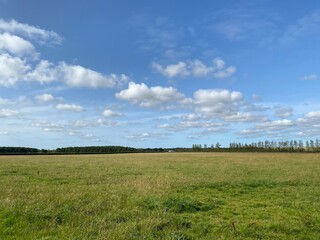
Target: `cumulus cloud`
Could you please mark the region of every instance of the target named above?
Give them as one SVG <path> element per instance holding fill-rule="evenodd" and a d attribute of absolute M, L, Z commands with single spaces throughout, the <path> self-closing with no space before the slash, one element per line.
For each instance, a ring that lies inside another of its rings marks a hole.
<path fill-rule="evenodd" d="M 0 20 L 0 32 L 5 32 L 17 35 L 19 35 L 42 44 L 56 45 L 62 43 L 62 37 L 54 31 L 50 31 L 37 27 L 22 23 L 20 23 L 15 20 L 5 21 L 7 20 L 1 19 Z"/>
<path fill-rule="evenodd" d="M 41 95 L 35 96 L 35 100 L 41 103 L 45 103 L 53 101 L 55 99 L 53 95 L 49 94 L 43 94 Z"/>
<path fill-rule="evenodd" d="M 217 78 L 226 78 L 232 76 L 236 71 L 236 67 L 229 67 L 224 70 L 225 62 L 220 58 L 215 58 L 213 61 L 211 66 L 207 66 L 201 61 L 197 59 L 190 61 L 184 61 L 186 62 L 181 61 L 177 63 L 164 66 L 158 63 L 154 62 L 152 66 L 154 70 L 158 72 L 168 78 L 181 77 L 204 77 L 208 76 L 213 73 L 213 76 Z"/>
<path fill-rule="evenodd" d="M 297 119 L 297 122 L 299 125 L 312 126 L 320 124 L 320 111 L 312 111 L 307 113 L 302 117 Z"/>
<path fill-rule="evenodd" d="M 0 35 L 0 53 L 7 52 L 8 52 L 13 55 L 21 57 L 30 56 L 36 57 L 37 55 L 34 46 L 28 41 L 18 36 L 13 35 L 8 33 L 3 33 L 1 34 Z"/>
<path fill-rule="evenodd" d="M 50 62 L 46 60 L 42 60 L 32 69 L 30 65 L 23 59 L 6 54 L 0 54 L 0 86 L 11 87 L 16 85 L 20 81 L 28 81 L 37 82 L 41 84 L 48 84 L 52 82 L 61 82 L 69 86 L 74 87 L 104 88 L 110 88 L 122 85 L 128 81 L 129 77 L 124 74 L 119 75 L 115 74 L 106 75 L 78 65 L 70 65 L 63 62 L 56 64 Z"/>
<path fill-rule="evenodd" d="M 62 39 L 59 35 L 52 31 L 48 31 L 40 28 L 20 23 L 14 20 L 8 21 L 0 19 L 0 86 L 10 87 L 14 86 L 19 82 L 37 82 L 41 84 L 48 84 L 54 82 L 61 82 L 68 86 L 75 87 L 106 88 L 121 86 L 129 81 L 129 77 L 124 74 L 104 74 L 82 66 L 68 64 L 63 61 L 58 63 L 53 63 L 47 60 L 38 59 L 39 54 L 37 53 L 33 44 L 24 38 L 44 44 L 60 44 Z"/>
<path fill-rule="evenodd" d="M 194 102 L 196 106 L 196 111 L 200 112 L 207 115 L 231 114 L 237 111 L 238 107 L 243 101 L 243 96 L 241 92 L 225 90 L 214 89 L 210 90 L 206 90 L 200 89 L 194 93 Z"/>
<path fill-rule="evenodd" d="M 14 57 L 8 54 L 0 54 L 0 86 L 9 87 L 14 86 L 18 81 L 22 80 L 30 69 L 30 66 L 27 65 L 25 61 L 17 57 Z"/>
<path fill-rule="evenodd" d="M 41 60 L 31 72 L 30 70 L 27 74 L 27 80 L 31 81 L 35 81 L 40 83 L 41 84 L 47 84 L 57 80 L 60 79 L 61 71 L 59 68 L 52 63 L 46 60 Z"/>
<path fill-rule="evenodd" d="M 86 110 L 81 106 L 73 104 L 58 104 L 57 106 L 56 104 L 56 109 L 58 110 L 65 111 L 80 112 L 82 112 Z"/>
<path fill-rule="evenodd" d="M 102 114 L 103 116 L 108 118 L 113 117 L 117 117 L 121 116 L 121 114 L 110 109 L 105 109 Z"/>
<path fill-rule="evenodd" d="M 176 76 L 185 77 L 189 75 L 190 74 L 187 69 L 187 64 L 184 62 L 178 62 L 178 63 L 166 66 L 167 67 L 164 67 L 157 63 L 153 63 L 153 69 L 154 69 L 165 76 L 171 78 Z"/>
<path fill-rule="evenodd" d="M 185 96 L 172 87 L 160 87 L 162 86 L 148 87 L 145 83 L 137 84 L 133 82 L 130 82 L 127 89 L 123 90 L 116 94 L 116 98 L 127 101 L 133 104 L 148 108 L 158 106 L 162 107 L 167 104 L 177 104 L 175 103 L 184 104 L 188 102 Z"/>
<path fill-rule="evenodd" d="M 63 62 L 60 66 L 61 71 L 63 75 L 64 80 L 67 85 L 75 87 L 89 87 L 96 88 L 103 87 L 112 88 L 118 84 L 120 85 L 126 83 L 130 78 L 124 74 L 119 75 L 113 74 L 108 75 L 104 75 L 98 72 L 83 67 L 78 65 L 69 65 Z"/>
<path fill-rule="evenodd" d="M 312 75 L 306 75 L 302 77 L 301 76 L 301 80 L 305 81 L 318 80 L 319 79 L 318 75 L 314 74 L 310 74 Z"/>
<path fill-rule="evenodd" d="M 64 62 L 57 64 L 56 65 L 46 60 L 42 60 L 35 68 L 35 69 L 27 74 L 27 79 L 30 81 L 35 81 L 41 83 L 41 84 L 48 83 L 55 81 L 61 81 L 67 85 L 73 87 L 79 87 L 102 88 L 110 88 L 121 85 L 125 83 L 129 80 L 129 77 L 124 74 L 119 75 L 115 74 L 105 75 L 101 73 L 95 71 L 78 65 L 70 65 Z"/>
<path fill-rule="evenodd" d="M 15 111 L 8 109 L 0 109 L 0 118 L 7 118 L 11 117 L 16 116 L 19 114 L 17 111 Z"/>

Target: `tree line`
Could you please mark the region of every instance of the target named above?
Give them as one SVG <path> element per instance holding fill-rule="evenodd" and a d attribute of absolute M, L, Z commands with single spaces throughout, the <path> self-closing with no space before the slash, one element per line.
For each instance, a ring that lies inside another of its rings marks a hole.
<path fill-rule="evenodd" d="M 297 140 L 275 141 L 271 141 L 267 140 L 250 143 L 246 143 L 234 142 L 230 143 L 228 147 L 221 147 L 221 144 L 218 142 L 214 144 L 194 144 L 189 148 L 137 148 L 121 146 L 92 146 L 70 147 L 59 148 L 52 150 L 23 147 L 0 147 L 0 154 L 4 155 L 15 154 L 103 154 L 126 153 L 137 153 L 182 152 L 320 152 L 320 142 L 319 138 L 314 140 Z"/>
<path fill-rule="evenodd" d="M 0 154 L 14 154 L 12 153 L 20 154 L 36 154 L 41 152 L 43 150 L 40 150 L 36 148 L 20 147 L 0 147 Z"/>
<path fill-rule="evenodd" d="M 221 148 L 221 143 L 211 144 L 209 148 L 205 143 L 203 146 L 200 144 L 193 144 L 192 149 L 200 151 L 216 151 L 239 152 L 320 152 L 320 142 L 319 138 L 314 140 L 294 140 L 276 141 L 272 141 L 268 140 L 249 143 L 234 142 L 230 143 L 228 148 Z"/>
<path fill-rule="evenodd" d="M 137 149 L 131 147 L 115 146 L 85 146 L 83 147 L 72 147 L 58 148 L 54 151 L 57 153 L 72 154 L 85 154 L 98 153 L 96 154 L 102 153 L 106 154 L 117 153 L 133 153 L 137 152 Z"/>

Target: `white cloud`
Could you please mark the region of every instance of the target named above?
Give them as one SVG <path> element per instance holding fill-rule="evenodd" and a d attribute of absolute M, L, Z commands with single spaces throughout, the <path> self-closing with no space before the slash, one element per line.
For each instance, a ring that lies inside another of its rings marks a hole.
<path fill-rule="evenodd" d="M 215 72 L 214 75 L 214 77 L 221 79 L 226 78 L 231 76 L 236 72 L 236 68 L 232 66 L 230 67 L 229 67 L 223 70 Z"/>
<path fill-rule="evenodd" d="M 48 84 L 54 82 L 62 82 L 67 85 L 72 87 L 109 88 L 120 86 L 129 81 L 129 77 L 124 74 L 110 74 L 106 75 L 84 67 L 79 65 L 71 65 L 64 62 L 56 63 L 52 63 L 46 60 L 36 61 L 38 56 L 32 43 L 24 39 L 25 38 L 43 43 L 52 44 L 60 44 L 62 39 L 59 35 L 52 31 L 48 31 L 40 28 L 20 23 L 14 20 L 8 21 L 0 19 L 0 86 L 10 87 L 15 86 L 18 82 L 27 81 L 33 81 L 42 84 Z M 23 38 L 17 35 L 23 36 Z M 35 67 L 30 67 L 35 65 Z"/>
<path fill-rule="evenodd" d="M 81 106 L 73 104 L 58 104 L 56 107 L 57 110 L 66 111 L 81 112 L 85 111 L 85 109 Z"/>
<path fill-rule="evenodd" d="M 0 105 L 7 105 L 11 103 L 8 99 L 5 99 L 0 97 Z"/>
<path fill-rule="evenodd" d="M 12 57 L 11 55 L 7 54 L 0 54 L 0 86 L 10 87 L 15 85 L 16 83 L 24 78 L 26 74 L 30 69 L 30 66 L 27 65 L 25 61 L 17 57 Z"/>
<path fill-rule="evenodd" d="M 40 83 L 41 84 L 46 84 L 55 81 L 59 80 L 61 73 L 60 69 L 52 63 L 46 60 L 41 60 L 33 70 L 28 72 L 27 77 L 28 80 L 31 81 L 35 81 Z"/>
<path fill-rule="evenodd" d="M 13 55 L 21 57 L 28 56 L 36 57 L 37 55 L 34 46 L 28 41 L 24 40 L 24 39 L 14 35 L 12 35 L 8 33 L 3 33 L 1 34 L 0 35 L 0 53 L 3 52 L 8 52 Z"/>
<path fill-rule="evenodd" d="M 113 117 L 117 117 L 121 116 L 121 114 L 114 111 L 110 109 L 105 109 L 102 114 L 103 116 L 108 118 Z"/>
<path fill-rule="evenodd" d="M 265 133 L 258 129 L 243 129 L 235 133 L 238 135 L 244 137 L 256 137 L 266 135 Z"/>
<path fill-rule="evenodd" d="M 226 124 L 207 121 L 180 121 L 182 122 L 167 124 L 168 123 L 164 124 L 158 125 L 158 128 L 164 129 L 170 131 L 178 132 L 179 131 L 183 131 L 187 129 L 202 129 L 211 130 L 215 129 L 216 130 L 220 129 L 221 130 L 225 125 Z"/>
<path fill-rule="evenodd" d="M 306 75 L 302 77 L 301 76 L 301 80 L 306 81 L 314 80 L 318 80 L 319 79 L 318 75 L 314 74 L 310 74 L 312 75 Z"/>
<path fill-rule="evenodd" d="M 240 104 L 242 104 L 243 100 L 243 96 L 241 92 L 215 89 L 211 90 L 206 90 L 200 89 L 194 93 L 194 101 L 196 106 L 196 110 L 203 113 L 207 115 L 222 115 L 231 114 L 235 112 Z"/>
<path fill-rule="evenodd" d="M 167 135 L 163 133 L 152 133 L 144 132 L 146 133 L 136 134 L 126 136 L 127 139 L 133 141 L 145 141 L 151 139 L 156 139 L 154 140 L 162 139 L 166 139 L 167 137 Z"/>
<path fill-rule="evenodd" d="M 14 20 L 6 21 L 2 19 L 0 19 L 0 32 L 5 32 L 17 35 L 20 35 L 31 40 L 37 41 L 41 44 L 61 44 L 63 38 L 56 33 L 57 32 L 45 30 L 38 27 L 33 26 L 26 24 L 20 23 Z"/>
<path fill-rule="evenodd" d="M 61 125 L 56 123 L 52 123 L 45 120 L 36 120 L 38 121 L 33 121 L 31 124 L 31 126 L 36 127 L 38 127 L 42 129 L 43 131 L 48 132 L 64 132 L 65 130 L 65 128 Z"/>
<path fill-rule="evenodd" d="M 129 77 L 123 74 L 119 75 L 113 74 L 108 75 L 104 75 L 98 72 L 83 67 L 78 65 L 69 65 L 65 63 L 61 63 L 60 68 L 61 73 L 63 74 L 63 78 L 65 83 L 70 86 L 77 87 L 89 87 L 94 88 L 105 87 L 110 88 L 126 83 L 129 79 Z"/>
<path fill-rule="evenodd" d="M 199 60 L 195 60 L 190 64 L 192 76 L 197 77 L 204 77 L 210 74 L 214 69 L 215 68 L 207 66 Z"/>
<path fill-rule="evenodd" d="M 293 108 L 289 107 L 282 107 L 280 108 L 275 111 L 275 115 L 281 118 L 287 118 L 292 116 L 293 112 Z"/>
<path fill-rule="evenodd" d="M 279 120 L 271 121 L 256 125 L 257 130 L 258 129 L 269 130 L 279 130 L 286 129 L 286 128 L 294 126 L 294 125 L 293 121 L 285 119 L 281 120 Z"/>
<path fill-rule="evenodd" d="M 126 83 L 129 79 L 129 77 L 123 74 L 118 75 L 114 74 L 106 75 L 87 68 L 83 67 L 79 65 L 70 65 L 63 62 L 56 65 L 46 60 L 42 60 L 36 67 L 33 71 L 30 71 L 27 76 L 28 80 L 32 81 L 36 81 L 42 84 L 51 82 L 56 81 L 61 81 L 67 85 L 73 87 L 107 88 L 111 88 Z"/>
<path fill-rule="evenodd" d="M 224 68 L 225 64 L 225 62 L 220 58 L 218 57 L 214 59 L 213 62 L 213 63 L 217 70 L 220 70 Z"/>
<path fill-rule="evenodd" d="M 74 87 L 104 88 L 105 87 L 110 88 L 124 84 L 129 80 L 129 77 L 123 74 L 118 75 L 114 74 L 106 75 L 83 67 L 79 65 L 70 65 L 63 62 L 56 64 L 50 62 L 46 60 L 41 60 L 34 69 L 31 69 L 30 65 L 27 64 L 26 60 L 6 54 L 0 54 L 0 85 L 7 87 L 15 86 L 18 81 L 33 81 L 42 84 L 47 84 L 60 81 L 69 86 Z"/>
<path fill-rule="evenodd" d="M 234 91 L 230 92 L 229 90 L 221 90 L 217 89 L 207 90 L 199 89 L 201 90 L 197 90 L 194 94 L 195 100 L 197 104 L 202 104 L 209 105 L 223 103 L 230 103 L 234 102 L 241 101 L 243 100 L 243 96 L 241 92 Z"/>
<path fill-rule="evenodd" d="M 298 118 L 297 120 L 297 124 L 309 127 L 312 127 L 316 125 L 320 124 L 320 111 L 313 111 L 306 113 L 302 118 Z"/>
<path fill-rule="evenodd" d="M 164 67 L 157 63 L 153 63 L 153 69 L 154 69 L 165 76 L 169 78 L 172 78 L 177 76 L 181 77 L 185 77 L 190 75 L 190 73 L 188 69 L 187 68 L 187 64 L 184 62 L 177 62 L 179 63 L 169 65 L 165 67 Z"/>
<path fill-rule="evenodd" d="M 154 87 L 149 87 L 143 83 L 139 84 L 133 82 L 129 82 L 128 89 L 123 90 L 115 94 L 118 99 L 124 100 L 142 107 L 151 107 L 160 106 L 171 103 L 174 104 L 176 103 L 183 104 L 187 103 L 188 99 L 185 98 L 183 94 L 179 93 L 176 88 L 170 87 L 162 87 L 158 86 Z"/>
<path fill-rule="evenodd" d="M 39 95 L 35 97 L 35 100 L 41 103 L 45 103 L 53 101 L 55 99 L 54 96 L 53 96 L 50 94 L 41 94 L 43 95 Z"/>
<path fill-rule="evenodd" d="M 0 135 L 8 135 L 8 132 L 6 131 L 0 131 Z"/>
<path fill-rule="evenodd" d="M 311 111 L 313 112 L 308 112 L 305 116 L 308 118 L 315 118 L 320 119 L 320 111 Z"/>
<path fill-rule="evenodd" d="M 162 66 L 161 64 L 157 63 L 153 63 L 152 68 L 163 75 L 168 78 L 181 77 L 204 77 L 208 76 L 213 73 L 213 76 L 217 78 L 225 78 L 230 76 L 235 73 L 236 69 L 235 67 L 228 67 L 227 69 L 223 69 L 225 65 L 224 61 L 220 58 L 215 58 L 213 61 L 213 65 L 209 66 L 205 65 L 202 61 L 196 59 L 191 61 L 187 61 L 185 62 L 181 61 L 175 64 L 171 64 L 166 66 Z"/>
<path fill-rule="evenodd" d="M 233 122 L 252 122 L 261 121 L 265 120 L 265 117 L 261 115 L 255 115 L 249 112 L 236 112 L 236 113 L 222 117 L 223 120 Z"/>
<path fill-rule="evenodd" d="M 259 137 L 263 137 L 267 138 L 268 137 L 279 138 L 279 137 L 283 138 L 283 136 L 288 136 L 289 139 L 289 137 L 295 129 L 295 123 L 290 120 L 285 119 L 281 120 L 267 121 L 265 122 L 260 124 L 256 124 L 256 125 L 249 129 L 243 129 L 235 133 L 238 135 L 242 137 L 253 138 Z"/>
<path fill-rule="evenodd" d="M 19 114 L 17 113 L 19 112 L 8 109 L 0 109 L 0 118 L 6 118 L 16 116 Z"/>
<path fill-rule="evenodd" d="M 81 128 L 85 128 L 93 125 L 91 121 L 81 120 L 77 120 L 72 123 L 72 128 L 78 129 Z"/>

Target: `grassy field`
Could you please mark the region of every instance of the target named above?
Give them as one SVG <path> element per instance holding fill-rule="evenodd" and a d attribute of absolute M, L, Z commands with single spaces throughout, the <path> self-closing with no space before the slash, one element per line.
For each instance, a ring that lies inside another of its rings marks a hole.
<path fill-rule="evenodd" d="M 320 154 L 235 153 L 166 153 L 162 154 L 85 155 L 51 156 L 0 156 L 0 239 L 150 239 L 306 239 L 320 239 Z"/>

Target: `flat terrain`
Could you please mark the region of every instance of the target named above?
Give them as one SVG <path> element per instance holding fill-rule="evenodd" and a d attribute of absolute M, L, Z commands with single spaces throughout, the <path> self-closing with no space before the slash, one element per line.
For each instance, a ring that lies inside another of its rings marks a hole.
<path fill-rule="evenodd" d="M 296 239 L 320 239 L 320 155 L 316 154 L 246 153 L 166 153 L 162 154 L 85 155 L 45 156 L 0 156 L 0 239 L 140 239 Z"/>

